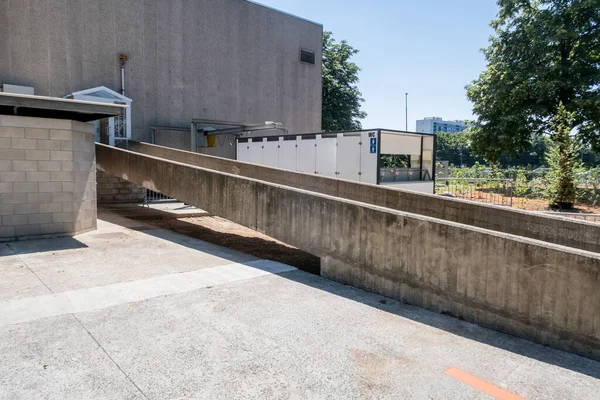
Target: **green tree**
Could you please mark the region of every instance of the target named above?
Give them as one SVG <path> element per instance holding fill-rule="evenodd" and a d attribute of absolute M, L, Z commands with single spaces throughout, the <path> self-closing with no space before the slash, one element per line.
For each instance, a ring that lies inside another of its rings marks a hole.
<path fill-rule="evenodd" d="M 381 168 L 408 168 L 410 160 L 409 160 L 408 156 L 404 155 L 387 155 L 383 154 L 385 155 L 381 155 Z"/>
<path fill-rule="evenodd" d="M 573 115 L 571 128 L 577 127 L 580 140 L 593 146 L 597 151 L 600 147 L 600 0 L 498 0 L 499 10 L 498 17 L 490 24 L 496 31 L 484 53 L 488 64 L 486 69 L 467 89 L 467 96 L 474 104 L 474 112 L 478 118 L 475 124 L 475 134 L 472 141 L 473 150 L 492 161 L 498 161 L 503 153 L 519 154 L 530 148 L 533 137 L 551 133 L 550 123 L 556 114 L 560 103 Z"/>
<path fill-rule="evenodd" d="M 483 163 L 485 161 L 480 157 L 476 156 L 471 149 L 471 130 L 468 129 L 464 131 L 455 133 L 441 132 L 437 133 L 436 159 L 447 161 L 452 165 L 459 166 L 461 165 L 472 166 L 477 162 Z"/>
<path fill-rule="evenodd" d="M 346 41 L 336 42 L 331 32 L 324 32 L 322 48 L 322 64 L 323 68 L 322 85 L 322 131 L 360 130 L 362 126 L 359 120 L 365 118 L 367 114 L 361 110 L 361 104 L 364 100 L 357 86 L 359 81 L 358 74 L 360 68 L 349 59 L 359 51 L 350 46 Z"/>
<path fill-rule="evenodd" d="M 449 161 L 450 164 L 457 166 L 464 165 L 468 167 L 473 166 L 476 162 L 483 163 L 485 162 L 483 158 L 475 154 L 471 147 L 472 130 L 469 129 L 462 132 L 454 133 L 441 132 L 437 134 L 436 158 L 439 160 Z M 549 137 L 545 136 L 537 136 L 533 138 L 531 148 L 516 157 L 508 154 L 503 154 L 499 161 L 499 167 L 505 168 L 513 166 L 527 166 L 531 168 L 537 168 L 545 165 L 545 158 L 549 142 Z M 582 155 L 582 159 L 589 160 L 594 160 L 594 153 L 590 154 L 586 153 Z"/>
<path fill-rule="evenodd" d="M 550 144 L 549 136 L 544 135 L 535 135 L 532 140 L 531 147 L 518 156 L 513 156 L 506 154 L 503 155 L 500 160 L 500 164 L 504 167 L 515 166 L 528 166 L 532 168 L 537 168 L 545 165 L 547 151 Z"/>
<path fill-rule="evenodd" d="M 547 156 L 547 161 L 550 169 L 549 176 L 548 198 L 550 206 L 554 208 L 572 208 L 574 202 L 576 198 L 576 172 L 581 168 L 579 151 L 579 147 L 573 137 L 571 137 L 571 127 L 573 123 L 574 113 L 569 113 L 564 106 L 560 104 L 555 118 L 550 122 L 553 130 L 552 139 L 552 144 Z"/>
<path fill-rule="evenodd" d="M 436 148 L 436 159 L 441 160 L 448 161 L 451 165 L 460 166 L 464 164 L 470 165 L 469 161 L 471 154 L 470 144 L 467 135 L 463 132 L 454 133 L 442 132 L 437 133 Z"/>
<path fill-rule="evenodd" d="M 594 168 L 600 165 L 600 154 L 597 153 L 592 151 L 592 149 L 588 148 L 583 148 L 581 151 L 581 159 L 585 166 Z"/>

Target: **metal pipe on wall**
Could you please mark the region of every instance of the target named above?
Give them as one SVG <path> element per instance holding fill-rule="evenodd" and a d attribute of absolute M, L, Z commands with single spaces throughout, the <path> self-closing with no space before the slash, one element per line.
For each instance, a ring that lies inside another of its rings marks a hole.
<path fill-rule="evenodd" d="M 120 55 L 121 65 L 121 93 L 124 97 L 125 93 L 125 65 L 128 58 L 126 54 L 122 54 Z"/>

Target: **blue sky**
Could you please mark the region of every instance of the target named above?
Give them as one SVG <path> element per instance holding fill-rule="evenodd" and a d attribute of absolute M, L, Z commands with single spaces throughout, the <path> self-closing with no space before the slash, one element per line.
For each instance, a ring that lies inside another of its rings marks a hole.
<path fill-rule="evenodd" d="M 359 87 L 365 99 L 363 108 L 370 114 L 363 122 L 363 127 L 401 129 L 405 128 L 404 93 L 409 92 L 408 129 L 415 130 L 415 120 L 428 116 L 438 116 L 448 119 L 472 119 L 472 105 L 466 98 L 464 86 L 474 80 L 485 67 L 485 61 L 480 49 L 487 46 L 488 38 L 493 32 L 488 23 L 497 16 L 496 0 L 256 0 L 258 2 L 323 24 L 325 30 L 332 31 L 337 40 L 345 39 L 361 52 L 353 58 L 361 69 Z"/>

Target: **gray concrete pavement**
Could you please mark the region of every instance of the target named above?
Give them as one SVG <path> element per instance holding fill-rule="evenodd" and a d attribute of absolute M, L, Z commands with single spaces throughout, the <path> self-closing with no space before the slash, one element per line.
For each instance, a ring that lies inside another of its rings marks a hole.
<path fill-rule="evenodd" d="M 211 215 L 211 214 L 199 208 L 179 202 L 175 200 L 171 201 L 167 201 L 151 202 L 146 204 L 142 203 L 105 203 L 101 205 L 101 210 L 112 211 L 130 210 L 137 208 L 141 209 L 142 211 L 147 208 L 154 210 L 161 211 L 177 218 L 192 217 Z"/>
<path fill-rule="evenodd" d="M 496 332 L 334 282 L 279 264 L 265 261 L 134 221 L 103 213 L 98 230 L 71 238 L 1 244 L 0 252 L 0 399 L 84 399 L 293 398 L 344 398 L 487 399 L 486 388 L 496 387 L 529 399 L 595 399 L 600 389 L 600 363 Z M 443 372 L 452 366 L 477 377 L 483 384 L 476 388 Z M 17 313 L 28 318 L 10 320 Z"/>

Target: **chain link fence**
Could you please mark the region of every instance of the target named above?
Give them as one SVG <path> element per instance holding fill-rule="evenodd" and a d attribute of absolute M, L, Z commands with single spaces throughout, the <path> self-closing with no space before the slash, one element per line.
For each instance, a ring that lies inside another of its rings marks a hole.
<path fill-rule="evenodd" d="M 448 178 L 436 179 L 435 192 L 441 195 L 492 204 L 512 207 L 513 201 L 514 181 L 510 179 L 480 178 Z"/>

